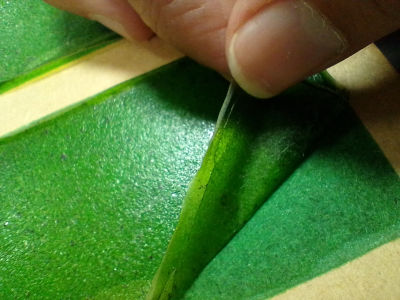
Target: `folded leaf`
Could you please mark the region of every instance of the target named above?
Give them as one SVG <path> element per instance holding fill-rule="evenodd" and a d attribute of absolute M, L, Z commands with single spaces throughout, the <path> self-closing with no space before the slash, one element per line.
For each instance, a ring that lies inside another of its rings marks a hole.
<path fill-rule="evenodd" d="M 262 204 L 297 167 L 312 149 L 316 140 L 345 107 L 343 96 L 332 89 L 327 74 L 322 74 L 302 83 L 278 97 L 267 101 L 252 98 L 240 90 L 234 93 L 232 101 L 227 107 L 198 173 L 194 179 L 186 197 L 180 219 L 161 265 L 154 279 L 149 299 L 180 299 L 202 270 L 242 227 Z"/>

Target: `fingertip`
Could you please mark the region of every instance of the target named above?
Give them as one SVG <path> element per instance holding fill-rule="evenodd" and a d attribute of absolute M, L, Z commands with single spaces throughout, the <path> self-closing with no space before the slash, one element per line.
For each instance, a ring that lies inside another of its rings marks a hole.
<path fill-rule="evenodd" d="M 304 1 L 283 0 L 267 5 L 261 10 L 243 23 L 231 36 L 227 49 L 227 55 L 230 69 L 235 80 L 249 93 L 259 98 L 270 98 L 324 66 L 326 62 L 340 56 L 344 51 L 346 43 L 339 33 L 334 29 L 328 21 Z"/>
<path fill-rule="evenodd" d="M 129 40 L 136 40 L 141 41 L 150 39 L 154 35 L 151 29 L 145 25 L 139 16 L 126 0 L 97 0 L 95 4 L 90 0 L 71 0 L 67 1 L 61 0 L 44 0 L 48 3 L 56 7 L 87 18 L 99 22 L 110 29 Z"/>
<path fill-rule="evenodd" d="M 256 78 L 252 78 L 246 74 L 238 60 L 236 56 L 235 50 L 235 46 L 237 38 L 237 33 L 232 38 L 232 40 L 227 53 L 229 69 L 233 78 L 241 88 L 251 95 L 257 98 L 265 99 L 273 97 L 275 94 L 268 89 L 268 84 L 263 84 L 259 82 Z"/>

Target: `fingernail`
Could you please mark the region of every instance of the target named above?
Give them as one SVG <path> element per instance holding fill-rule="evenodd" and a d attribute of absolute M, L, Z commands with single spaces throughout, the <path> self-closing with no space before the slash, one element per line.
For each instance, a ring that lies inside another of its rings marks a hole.
<path fill-rule="evenodd" d="M 128 33 L 123 25 L 117 21 L 103 15 L 95 14 L 91 14 L 93 15 L 89 15 L 89 18 L 102 24 L 110 29 L 115 32 L 129 40 L 132 40 L 132 38 Z"/>
<path fill-rule="evenodd" d="M 320 66 L 322 67 L 325 63 L 338 57 L 343 53 L 347 45 L 345 40 L 336 28 L 331 25 L 329 21 L 316 10 L 303 1 L 289 0 L 282 0 L 268 5 L 260 12 L 240 27 L 231 40 L 228 52 L 228 62 L 233 76 L 240 86 L 255 97 L 268 98 L 280 92 L 296 82 L 302 79 Z"/>

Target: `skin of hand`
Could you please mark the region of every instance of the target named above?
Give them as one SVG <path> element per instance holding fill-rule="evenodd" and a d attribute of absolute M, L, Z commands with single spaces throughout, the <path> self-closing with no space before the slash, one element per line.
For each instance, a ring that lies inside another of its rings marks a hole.
<path fill-rule="evenodd" d="M 156 35 L 173 45 L 187 55 L 229 77 L 233 77 L 248 93 L 260 98 L 269 98 L 297 82 L 342 60 L 372 42 L 400 28 L 400 0 L 211 0 L 46 0 L 49 4 L 100 22 L 128 39 L 146 40 Z"/>

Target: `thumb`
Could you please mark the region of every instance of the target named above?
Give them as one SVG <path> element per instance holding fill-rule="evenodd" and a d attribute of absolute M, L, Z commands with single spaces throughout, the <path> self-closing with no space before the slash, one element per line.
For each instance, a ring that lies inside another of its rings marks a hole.
<path fill-rule="evenodd" d="M 233 8 L 227 31 L 227 57 L 230 70 L 233 76 L 240 86 L 258 98 L 268 98 L 278 93 L 309 75 L 317 72 L 345 58 L 361 48 L 400 27 L 400 0 L 357 0 L 353 1 L 343 0 L 328 1 L 323 0 L 238 0 Z"/>

